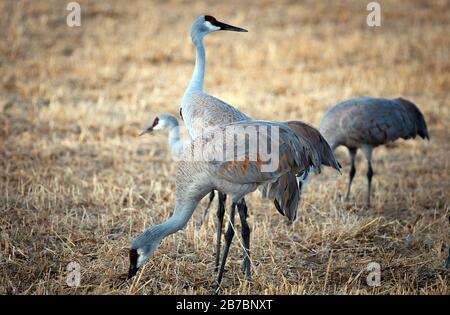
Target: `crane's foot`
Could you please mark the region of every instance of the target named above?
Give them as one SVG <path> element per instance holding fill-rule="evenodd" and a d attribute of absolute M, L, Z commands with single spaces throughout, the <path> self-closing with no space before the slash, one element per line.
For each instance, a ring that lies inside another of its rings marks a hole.
<path fill-rule="evenodd" d="M 214 291 L 214 295 L 218 295 L 220 291 L 221 283 L 217 283 L 216 281 L 216 285 Z"/>

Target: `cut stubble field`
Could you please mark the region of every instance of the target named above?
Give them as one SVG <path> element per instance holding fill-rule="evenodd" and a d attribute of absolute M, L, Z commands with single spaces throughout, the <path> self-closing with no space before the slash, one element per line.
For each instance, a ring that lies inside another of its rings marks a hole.
<path fill-rule="evenodd" d="M 206 12 L 225 22 L 249 29 L 248 33 L 219 32 L 206 37 L 207 61 L 205 90 L 255 118 L 281 121 L 300 119 L 317 127 L 327 108 L 346 99 L 363 96 L 392 98 L 402 96 L 417 104 L 426 118 L 432 141 L 400 141 L 374 150 L 373 207 L 365 207 L 366 184 L 364 159 L 359 156 L 351 201 L 343 201 L 349 170 L 348 152 L 339 148 L 336 156 L 344 167 L 344 175 L 328 169 L 312 178 L 305 191 L 298 219 L 289 225 L 270 202 L 262 199 L 257 191 L 248 196 L 253 278 L 250 283 L 241 272 L 240 232 L 235 236 L 222 285 L 222 294 L 449 294 L 449 271 L 443 267 L 450 241 L 450 137 L 447 124 L 450 120 L 450 4 L 446 1 L 382 1 L 382 27 L 367 27 L 366 1 L 251 1 L 201 2 L 179 1 L 80 1 L 82 26 L 71 28 L 66 25 L 66 1 L 0 1 L 0 244 L 0 294 L 213 294 L 216 275 L 214 271 L 215 216 L 213 209 L 204 224 L 200 224 L 205 198 L 184 230 L 166 238 L 134 280 L 124 281 L 128 267 L 128 251 L 131 240 L 146 227 L 165 221 L 174 209 L 176 162 L 172 161 L 165 134 L 138 137 L 139 132 L 161 111 L 178 115 L 180 101 L 194 68 L 195 52 L 189 36 L 192 20 Z M 375 288 L 367 285 L 367 265 L 373 261 L 381 265 L 381 284 Z M 68 263 L 77 262 L 81 267 L 80 286 L 72 287 L 66 283 Z"/>

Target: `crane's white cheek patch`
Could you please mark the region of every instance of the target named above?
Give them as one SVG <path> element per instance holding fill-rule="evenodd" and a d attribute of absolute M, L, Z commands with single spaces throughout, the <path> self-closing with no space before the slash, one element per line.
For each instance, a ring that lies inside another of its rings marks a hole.
<path fill-rule="evenodd" d="M 205 21 L 204 24 L 207 28 L 210 32 L 211 30 L 211 32 L 220 30 L 220 27 L 215 26 L 208 21 Z"/>

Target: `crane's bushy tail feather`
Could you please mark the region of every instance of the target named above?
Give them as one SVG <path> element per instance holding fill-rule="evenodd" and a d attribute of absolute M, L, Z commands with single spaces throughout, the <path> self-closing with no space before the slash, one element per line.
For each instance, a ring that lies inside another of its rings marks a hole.
<path fill-rule="evenodd" d="M 403 98 L 399 98 L 395 100 L 403 106 L 410 116 L 415 123 L 415 129 L 410 131 L 406 138 L 415 138 L 418 134 L 421 138 L 429 140 L 430 139 L 425 119 L 423 115 L 417 106 L 413 103 Z"/>
<path fill-rule="evenodd" d="M 300 121 L 289 121 L 288 124 L 289 128 L 293 130 L 296 135 L 300 138 L 305 138 L 309 140 L 313 146 L 317 153 L 321 164 L 335 169 L 341 173 L 342 167 L 335 157 L 333 152 L 330 146 L 326 140 L 317 129 L 307 124 Z"/>
<path fill-rule="evenodd" d="M 301 198 L 301 191 L 299 188 L 297 180 L 295 175 L 291 173 L 287 173 L 282 176 L 275 182 L 267 185 L 262 189 L 265 189 L 267 198 L 273 200 L 276 208 L 282 215 L 287 217 L 291 222 L 296 219 Z"/>
<path fill-rule="evenodd" d="M 331 148 L 325 139 L 318 130 L 300 121 L 287 122 L 289 127 L 297 135 L 298 145 L 299 145 L 297 154 L 304 157 L 298 160 L 307 160 L 307 169 L 302 169 L 300 173 L 290 172 L 283 175 L 275 182 L 263 186 L 261 190 L 263 197 L 273 200 L 276 208 L 282 215 L 287 217 L 291 222 L 296 219 L 299 207 L 301 203 L 301 196 L 303 187 L 298 186 L 306 184 L 307 177 L 312 172 L 321 173 L 321 165 L 329 166 L 341 172 L 341 166 L 335 157 Z M 297 181 L 296 175 L 300 177 L 300 181 Z"/>

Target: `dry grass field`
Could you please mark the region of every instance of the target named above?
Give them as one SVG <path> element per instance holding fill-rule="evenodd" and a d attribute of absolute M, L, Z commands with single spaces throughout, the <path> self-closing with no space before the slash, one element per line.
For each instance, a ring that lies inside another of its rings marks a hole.
<path fill-rule="evenodd" d="M 382 1 L 382 27 L 371 28 L 366 25 L 366 1 L 157 1 L 81 1 L 81 27 L 66 26 L 66 0 L 0 0 L 0 294 L 211 294 L 215 285 L 214 261 L 215 221 L 213 210 L 203 227 L 199 225 L 206 198 L 185 229 L 165 239 L 135 280 L 123 283 L 128 267 L 128 250 L 131 240 L 146 227 L 166 220 L 173 211 L 176 163 L 171 160 L 165 133 L 138 138 L 139 130 L 149 124 L 156 113 L 167 112 L 178 115 L 179 103 L 193 71 L 195 52 L 189 36 L 191 23 L 198 15 L 210 13 L 222 21 L 249 29 L 248 33 L 218 32 L 205 38 L 207 52 L 206 91 L 256 118 L 275 120 L 300 119 L 317 126 L 323 113 L 335 103 L 358 96 L 404 97 L 419 105 L 427 121 L 432 141 L 402 141 L 374 150 L 373 208 L 365 208 L 366 164 L 359 154 L 351 202 L 341 200 L 348 180 L 349 162 L 346 150 L 338 149 L 337 156 L 345 168 L 342 176 L 328 169 L 312 179 L 306 191 L 298 220 L 289 226 L 270 202 L 261 199 L 258 192 L 248 196 L 252 240 L 253 282 L 246 281 L 241 271 L 240 233 L 234 239 L 223 283 L 223 294 L 449 294 L 449 271 L 442 267 L 450 241 L 450 131 L 450 3 L 446 1 Z M 81 264 L 81 286 L 71 287 L 66 284 L 66 266 L 72 261 Z M 367 266 L 371 261 L 381 264 L 381 287 L 367 286 Z"/>

